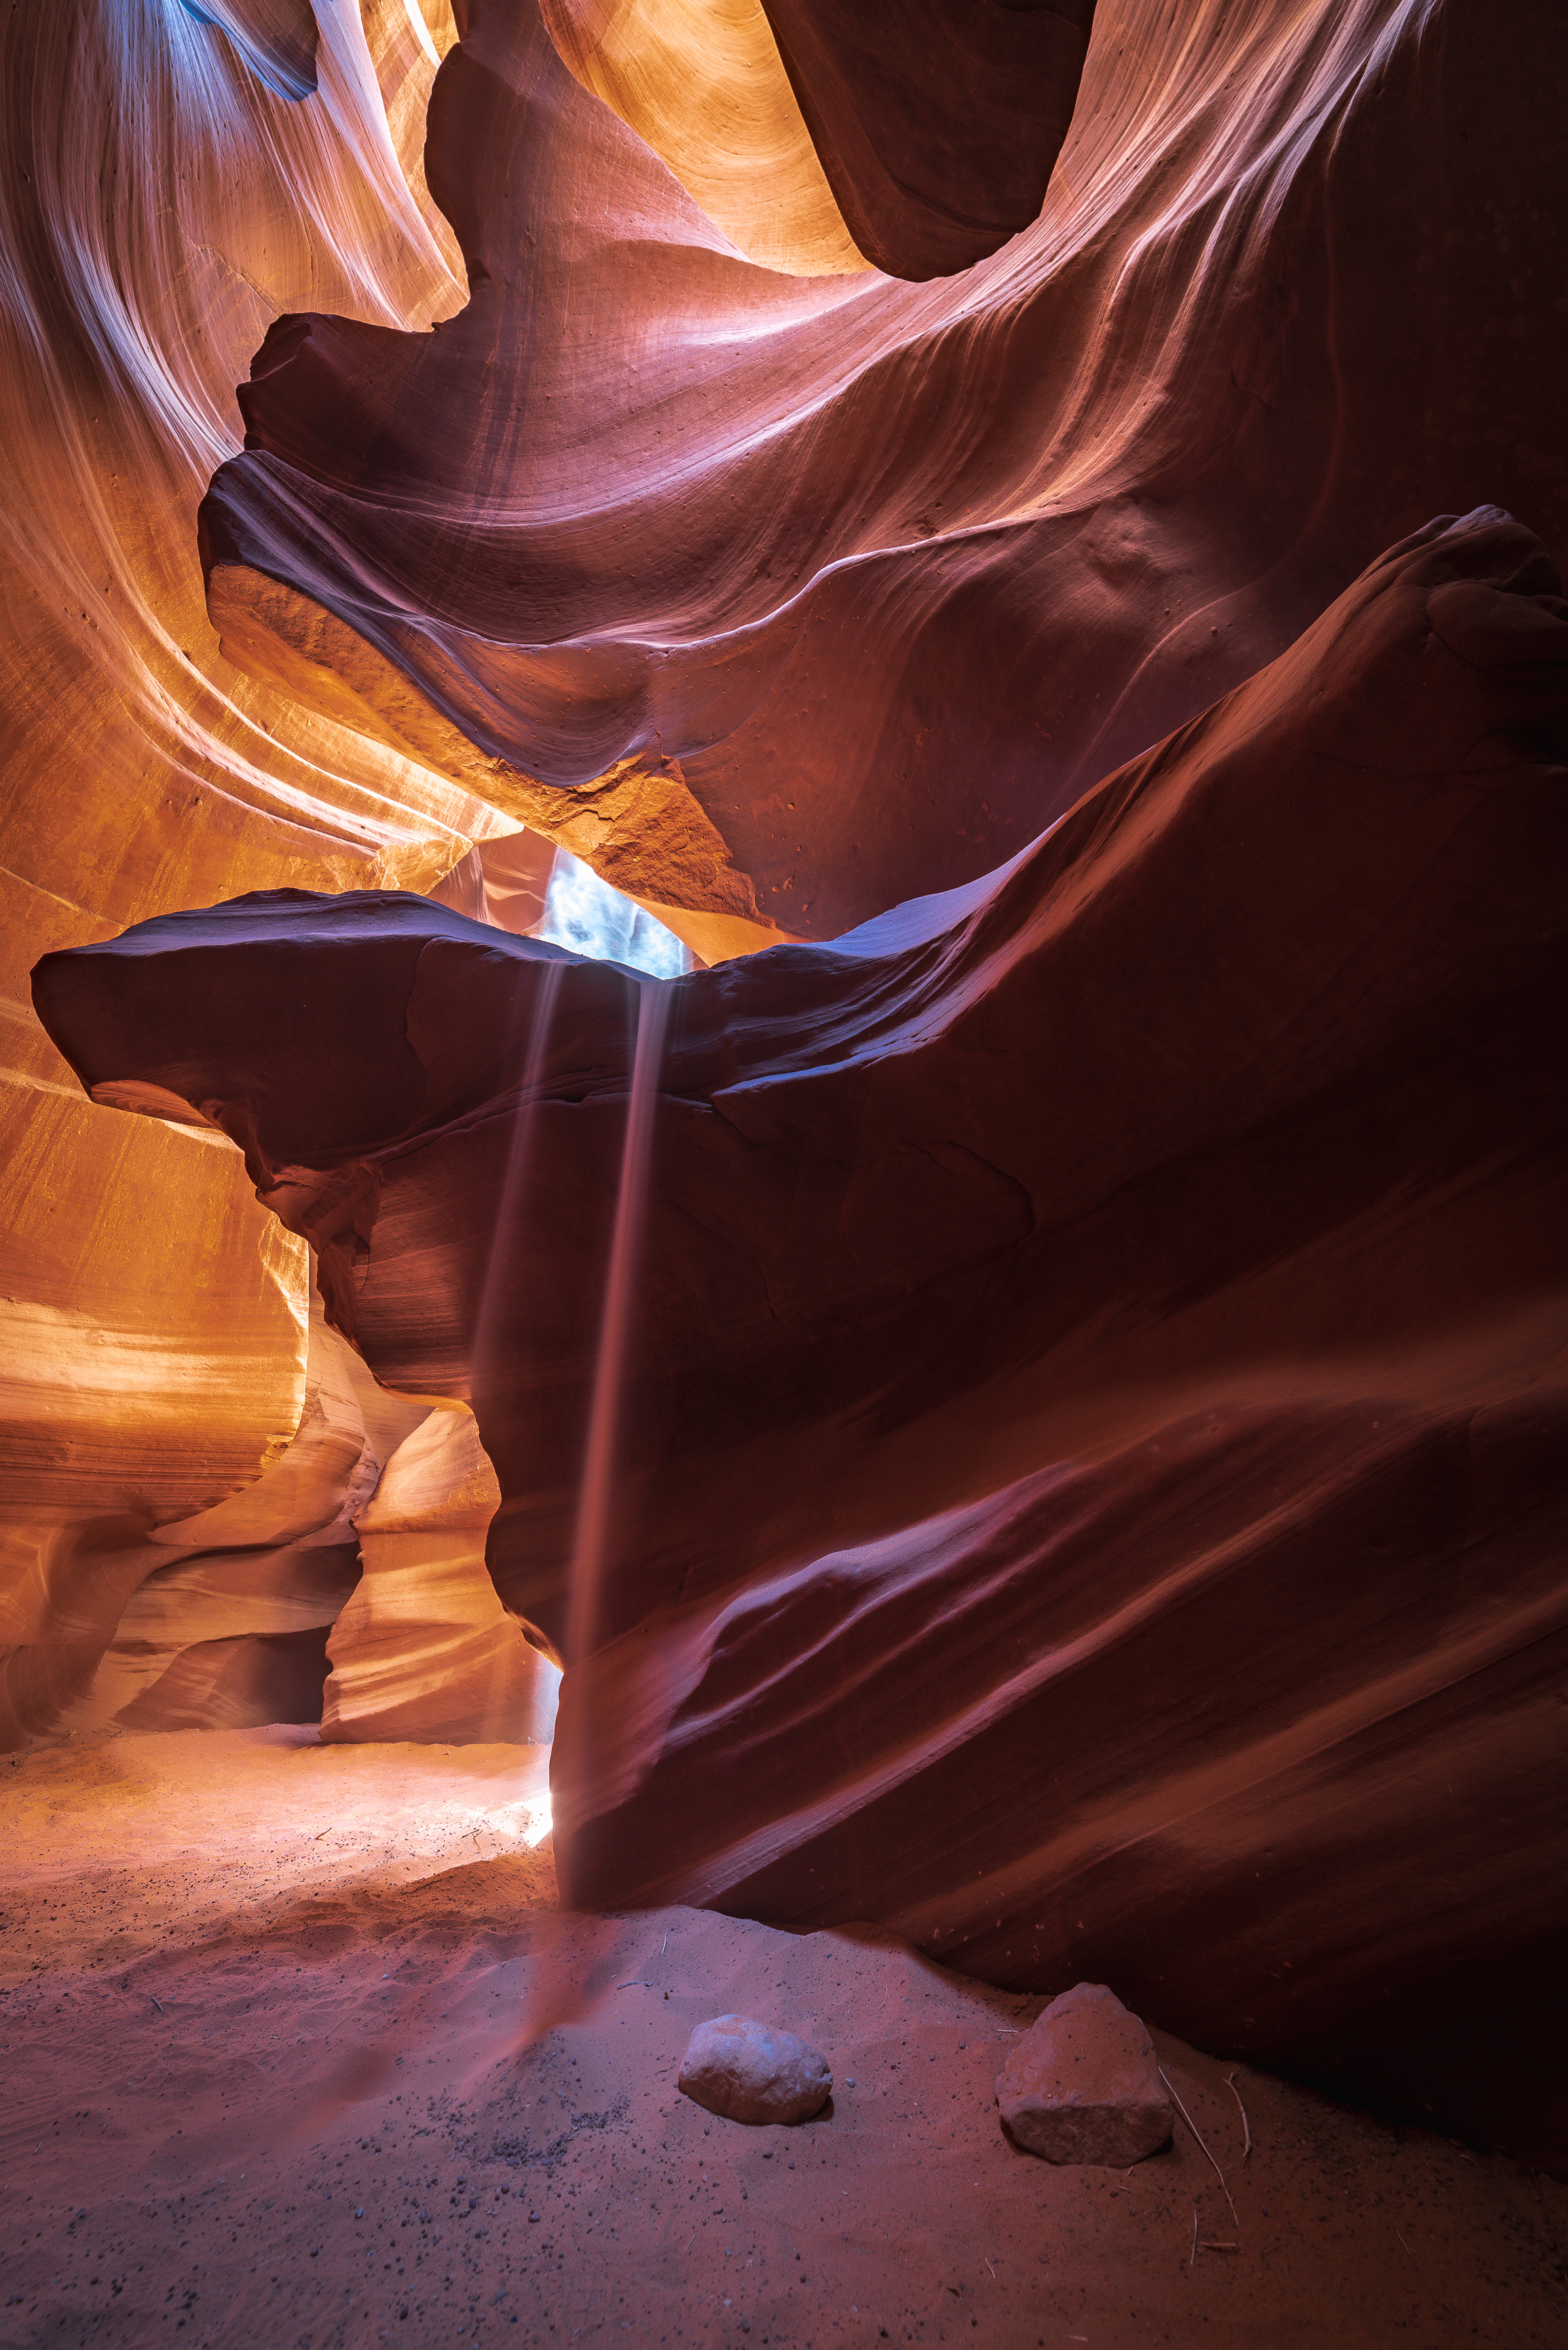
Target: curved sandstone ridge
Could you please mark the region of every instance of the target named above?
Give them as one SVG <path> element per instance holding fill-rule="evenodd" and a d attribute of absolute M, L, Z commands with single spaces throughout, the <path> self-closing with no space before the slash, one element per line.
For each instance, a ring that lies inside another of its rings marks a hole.
<path fill-rule="evenodd" d="M 1072 120 L 1096 0 L 1049 0 L 1022 6 L 966 0 L 921 0 L 892 11 L 874 0 L 764 0 L 768 21 L 838 206 L 860 251 L 879 268 L 911 280 L 950 275 L 987 257 L 1038 216 L 1051 172 Z"/>
<path fill-rule="evenodd" d="M 92 1522 L 70 1542 L 56 1543 L 5 1677 L 0 1726 L 9 1742 L 57 1727 L 87 1731 L 112 1723 L 135 1729 L 229 1728 L 320 1719 L 328 1666 L 327 1637 L 350 1600 L 359 1575 L 356 1518 L 404 1438 L 428 1414 L 428 1405 L 380 1391 L 356 1353 L 323 1324 L 315 1300 L 309 1324 L 303 1409 L 294 1437 L 254 1482 L 198 1512 L 151 1524 L 140 1511 Z"/>
<path fill-rule="evenodd" d="M 663 914 L 706 959 L 786 934 L 826 940 L 915 894 L 976 879 L 1018 851 L 1095 783 L 1279 653 L 1372 556 L 1433 514 L 1496 498 L 1568 546 L 1557 392 L 1568 352 L 1558 253 L 1568 17 L 1552 0 L 1522 0 L 1504 38 L 1476 6 L 1346 0 L 1133 0 L 1095 26 L 1072 126 L 1039 217 L 961 276 L 908 286 L 872 273 L 799 277 L 747 263 L 649 146 L 567 72 L 533 0 L 472 0 L 430 99 L 425 172 L 463 251 L 472 298 L 431 334 L 317 314 L 277 320 L 240 390 L 246 448 L 217 471 L 201 518 L 210 613 L 234 661 L 567 846 Z M 878 141 L 945 95 L 952 141 L 992 120 L 939 39 L 906 37 L 909 11 L 774 0 L 785 58 L 811 36 L 828 94 Z M 1076 11 L 929 4 L 917 18 L 1026 44 L 1077 37 Z M 1022 169 L 1027 140 L 986 150 Z"/>
<path fill-rule="evenodd" d="M 303 100 L 317 91 L 318 29 L 311 0 L 181 0 L 190 16 L 225 34 L 265 87 L 286 99 Z"/>
<path fill-rule="evenodd" d="M 796 275 L 836 274 L 867 267 L 844 223 L 792 89 L 761 0 L 541 0 L 541 11 L 554 45 L 576 80 L 612 109 L 667 165 L 711 222 L 751 260 Z"/>
<path fill-rule="evenodd" d="M 553 1776 L 563 1890 L 578 1905 L 683 1899 L 802 1924 L 870 1915 L 993 1981 L 1108 1979 L 1141 2013 L 1221 2046 L 1562 2158 L 1554 2076 L 1565 1829 L 1555 1774 L 1568 1632 L 1563 1557 L 1564 984 L 1568 603 L 1537 539 L 1489 508 L 1421 531 L 1372 565 L 1284 657 L 1095 790 L 1030 848 L 977 883 L 905 906 L 827 947 L 792 946 L 662 984 L 503 935 L 410 895 L 264 893 L 43 960 L 34 982 L 41 1018 L 88 1087 L 156 1086 L 241 1141 L 259 1196 L 317 1249 L 329 1310 L 386 1383 L 469 1401 L 502 1492 L 488 1552 L 500 1596 L 566 1657 Z M 649 1161 L 591 1605 L 569 1591 L 604 1312 L 638 1033 L 659 1039 Z"/>
<path fill-rule="evenodd" d="M 485 1566 L 483 1537 L 502 1496 L 468 1409 L 450 1407 L 431 1411 L 390 1455 L 371 1496 L 354 1519 L 364 1572 L 326 1642 L 332 1668 L 322 1696 L 321 1736 L 327 1744 L 382 1741 L 549 1744 L 558 1675 L 502 1606 Z"/>
<path fill-rule="evenodd" d="M 513 822 L 446 779 L 257 685 L 224 661 L 205 617 L 195 512 L 215 466 L 243 445 L 234 387 L 273 317 L 314 303 L 390 328 L 423 328 L 466 299 L 460 256 L 420 170 L 425 99 L 452 26 L 432 0 L 424 35 L 401 0 L 313 11 L 307 0 L 67 0 L 0 11 L 0 434 L 6 476 L 0 509 L 0 1746 L 57 1725 L 83 1697 L 116 1634 L 130 1590 L 157 1568 L 139 1675 L 175 1638 L 173 1560 L 147 1533 L 189 1518 L 276 1466 L 307 1405 L 306 1252 L 256 1206 L 237 1152 L 202 1128 L 116 1117 L 84 1098 L 28 1005 L 27 971 L 45 951 L 110 936 L 151 915 L 259 888 L 427 887 Z M 295 1711 L 335 1610 L 315 1553 L 263 1592 L 252 1559 L 245 1632 L 203 1582 L 188 1620 L 230 1720 L 257 1659 L 265 1662 L 273 1719 Z"/>

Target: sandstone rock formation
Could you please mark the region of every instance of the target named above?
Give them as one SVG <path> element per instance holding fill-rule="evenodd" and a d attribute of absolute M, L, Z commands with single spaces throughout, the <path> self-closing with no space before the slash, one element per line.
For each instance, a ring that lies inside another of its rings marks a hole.
<path fill-rule="evenodd" d="M 182 0 L 192 18 L 224 33 L 265 88 L 288 99 L 303 99 L 317 92 L 318 26 L 309 0 Z"/>
<path fill-rule="evenodd" d="M 354 1520 L 364 1574 L 335 1622 L 326 1648 L 332 1666 L 320 1709 L 323 1742 L 346 1743 L 379 1740 L 452 1743 L 549 1743 L 559 1673 L 504 1609 L 485 1567 L 484 1535 L 501 1496 L 470 1412 L 461 1407 L 431 1410 L 391 1454 L 369 1499 Z"/>
<path fill-rule="evenodd" d="M 613 110 L 667 166 L 711 222 L 750 260 L 791 275 L 819 276 L 863 270 L 868 265 L 845 224 L 794 93 L 761 0 L 541 0 L 543 17 L 557 53 L 575 78 Z"/>
<path fill-rule="evenodd" d="M 820 2111 L 832 2095 L 833 2075 L 826 2057 L 795 2034 L 740 2014 L 726 2014 L 700 2022 L 693 2031 L 677 2078 L 680 2091 L 710 2112 L 741 2123 L 790 2125 L 808 2119 Z"/>
<path fill-rule="evenodd" d="M 864 0 L 767 0 L 767 18 L 832 190 L 857 246 L 877 266 L 897 276 L 921 280 L 965 270 L 1035 222 L 1051 172 L 1072 120 L 1096 0 L 1048 0 L 1046 6 L 972 6 L 961 0 L 921 0 L 895 13 Z"/>
<path fill-rule="evenodd" d="M 1018 2145 L 1054 2162 L 1129 2167 L 1167 2144 L 1176 2116 L 1147 2030 L 1104 1985 L 1082 1983 L 1051 2002 L 1012 2050 L 996 2084 L 1002 2126 Z"/>
<path fill-rule="evenodd" d="M 84 1697 L 131 1594 L 147 1575 L 185 1570 L 148 1532 L 189 1518 L 277 1464 L 306 1409 L 307 1266 L 305 1251 L 255 1204 L 238 1154 L 209 1129 L 119 1117 L 88 1102 L 31 1014 L 26 973 L 42 951 L 113 934 L 145 916 L 254 887 L 432 886 L 477 841 L 512 830 L 511 819 L 325 718 L 263 692 L 223 660 L 204 616 L 194 515 L 213 467 L 243 442 L 234 386 L 272 317 L 314 301 L 391 327 L 421 326 L 463 302 L 460 256 L 420 170 L 425 99 L 452 24 L 418 35 L 402 0 L 313 13 L 304 0 L 212 0 L 201 9 L 71 0 L 0 15 L 0 439 L 8 469 L 0 520 L 0 1746 L 58 1725 Z M 325 1603 L 278 1585 L 277 1607 L 312 1612 L 318 1685 Z M 192 1596 L 192 1630 L 216 1621 Z M 150 1657 L 171 1624 L 162 1602 Z"/>
<path fill-rule="evenodd" d="M 429 1407 L 381 1392 L 353 1348 L 327 1326 L 313 1297 L 303 1408 L 293 1440 L 254 1482 L 193 1515 L 151 1525 L 132 1516 L 95 1528 L 95 1581 L 76 1597 L 75 1638 L 65 1642 L 46 1619 L 42 1637 L 14 1659 L 11 1734 L 55 1726 L 88 1731 L 114 1723 L 141 1729 L 228 1727 L 320 1719 L 327 1669 L 327 1638 L 360 1575 L 355 1516 L 375 1492 L 381 1469 Z M 31 1684 L 15 1668 L 31 1666 Z"/>
<path fill-rule="evenodd" d="M 1562 1571 L 1563 1103 L 1542 1075 L 1560 1048 L 1568 607 L 1540 542 L 1494 509 L 1429 525 L 1378 559 L 1282 660 L 1112 778 L 988 880 L 906 906 L 828 947 L 793 946 L 657 988 L 404 897 L 263 894 L 44 960 L 34 990 L 46 1026 L 89 1087 L 154 1086 L 241 1139 L 260 1196 L 317 1250 L 329 1311 L 389 1386 L 469 1400 L 503 1492 L 489 1555 L 502 1597 L 567 1657 L 554 1773 L 558 1865 L 576 1902 L 697 1900 L 799 1923 L 871 1914 L 989 1979 L 1045 1987 L 1092 1970 L 1194 2037 L 1512 2137 L 1549 2135 L 1552 2094 L 1509 2052 L 1548 2022 L 1564 1831 L 1550 1769 L 1568 1622 Z M 568 1591 L 637 1034 L 665 1003 L 641 1241 L 591 1621 Z M 1493 2022 L 1468 2073 L 1431 2076 L 1434 2020 L 1461 1997 Z"/>
<path fill-rule="evenodd" d="M 556 1765 L 563 1868 L 578 1900 L 691 1899 L 797 1921 L 873 1914 L 992 1980 L 1044 1986 L 1104 1972 L 1155 2019 L 1410 2111 L 1561 2154 L 1561 1481 L 1563 604 L 1551 558 L 1496 515 L 1424 533 L 1428 517 L 1499 498 L 1563 556 L 1561 9 L 1523 0 L 1503 35 L 1466 0 L 1268 0 L 905 12 L 778 0 L 204 0 L 198 9 L 77 1 L 0 17 L 5 795 L 0 1194 L 0 1742 L 80 1721 L 244 1722 L 312 1705 L 334 1645 L 340 1725 L 372 1686 L 375 1592 L 344 1618 L 368 1482 L 442 1398 L 470 1405 L 501 1496 L 480 1581 L 476 1523 L 452 1531 L 452 1596 L 414 1564 L 422 1655 L 389 1658 L 406 1723 L 462 1721 L 475 1656 L 504 1656 L 532 1705 L 536 1641 L 570 1659 Z M 521 941 L 556 842 L 673 923 L 704 961 L 776 948 L 660 990 Z M 308 1238 L 339 1334 L 335 1370 L 308 1330 Z M 1433 2077 L 1434 2023 L 1464 2002 L 1482 2022 Z"/>
<path fill-rule="evenodd" d="M 648 896 L 680 895 L 689 935 L 711 954 L 786 932 L 824 937 L 909 895 L 985 872 L 1103 774 L 1277 650 L 1382 540 L 1443 505 L 1498 494 L 1563 547 L 1555 221 L 1563 16 L 1535 0 L 1501 39 L 1458 5 L 1121 10 L 1091 37 L 1080 103 L 1040 221 L 961 280 L 912 288 L 858 272 L 756 6 L 548 0 L 554 68 L 524 2 L 465 12 L 468 42 L 442 0 L 368 0 L 319 19 L 296 0 L 218 0 L 198 11 L 76 0 L 0 21 L 0 239 L 5 253 L 0 439 L 15 455 L 0 521 L 5 741 L 0 1308 L 8 1338 L 0 1402 L 0 1615 L 9 1736 L 60 1719 L 114 1633 L 128 1582 L 100 1567 L 125 1531 L 186 1515 L 275 1461 L 304 1405 L 304 1263 L 256 1214 L 234 1154 L 146 1119 L 134 1128 L 85 1106 L 25 1002 L 38 953 L 255 887 L 432 886 L 526 816 Z M 202 612 L 196 502 L 246 430 L 232 392 L 271 322 L 311 305 L 336 317 L 254 391 L 257 441 L 305 411 L 304 348 L 342 350 L 308 464 L 256 446 L 219 484 L 224 511 L 276 488 L 299 529 L 257 541 L 258 573 L 215 567 L 209 596 L 257 679 L 222 658 Z M 412 356 L 431 396 L 348 466 L 332 452 L 379 383 L 365 337 Z M 494 463 L 465 442 L 458 377 L 494 357 L 527 393 Z M 921 92 L 859 65 L 836 85 L 882 153 Z M 542 164 L 491 202 L 498 151 L 471 112 L 484 89 Z M 464 251 L 484 268 L 486 224 L 543 290 L 466 299 Z M 459 654 L 441 711 L 404 689 L 439 636 Z M 429 149 L 437 183 L 478 191 L 449 223 L 425 184 L 426 102 L 446 59 Z M 418 528 L 437 513 L 452 578 L 436 610 Z M 472 654 L 500 693 L 507 758 L 486 747 Z M 390 608 L 402 616 L 369 702 L 354 686 Z M 872 19 L 839 9 L 812 20 L 845 56 Z M 316 510 L 329 477 L 357 535 L 348 555 Z"/>
<path fill-rule="evenodd" d="M 314 311 L 274 325 L 240 393 L 247 446 L 217 472 L 201 519 L 210 613 L 234 661 L 558 840 L 669 920 L 705 959 L 784 934 L 826 940 L 914 895 L 977 879 L 1016 853 L 1093 785 L 1282 650 L 1379 550 L 1438 514 L 1494 499 L 1533 524 L 1561 560 L 1568 539 L 1556 392 L 1568 355 L 1555 227 L 1568 138 L 1556 96 L 1568 68 L 1568 18 L 1549 0 L 1525 0 L 1505 41 L 1475 6 L 1370 0 L 1186 7 L 1134 0 L 1092 39 L 1074 122 L 1038 220 L 961 276 L 904 286 L 876 273 L 801 278 L 745 263 L 657 155 L 563 66 L 534 0 L 472 0 L 431 97 L 426 172 L 463 251 L 472 298 L 430 335 Z M 909 26 L 909 12 L 793 0 L 774 11 L 788 56 L 797 27 L 842 45 L 846 101 L 878 140 L 924 92 L 887 74 L 876 26 Z M 930 4 L 920 24 L 968 22 L 1024 44 L 1052 40 L 1079 11 Z M 909 39 L 898 68 L 961 81 L 940 43 Z"/>

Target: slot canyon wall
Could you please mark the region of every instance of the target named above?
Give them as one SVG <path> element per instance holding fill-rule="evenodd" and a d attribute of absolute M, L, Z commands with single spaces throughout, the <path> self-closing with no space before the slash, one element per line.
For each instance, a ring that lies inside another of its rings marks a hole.
<path fill-rule="evenodd" d="M 87 0 L 5 26 L 7 575 L 5 1699 L 12 1741 L 77 1725 L 316 1719 L 331 1736 L 546 1734 L 563 1662 L 553 1780 L 563 1887 L 585 1906 L 688 1900 L 798 1925 L 870 1915 L 988 1980 L 1044 1989 L 1098 1976 L 1184 2036 L 1561 2166 L 1564 1897 L 1563 819 L 1568 711 L 1561 13 L 1450 0 L 965 10 L 931 0 L 894 57 L 876 10 L 733 0 L 471 0 L 464 7 Z M 525 939 L 554 843 L 666 921 L 706 967 L 661 983 Z"/>

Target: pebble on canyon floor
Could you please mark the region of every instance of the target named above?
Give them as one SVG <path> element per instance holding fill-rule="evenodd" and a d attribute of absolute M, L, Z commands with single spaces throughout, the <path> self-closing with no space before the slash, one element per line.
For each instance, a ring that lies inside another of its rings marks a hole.
<path fill-rule="evenodd" d="M 1168 2143 L 1173 2127 L 1174 2109 L 1159 2073 L 1155 2049 L 1145 2026 L 1103 1985 L 1081 1983 L 1052 2002 L 1012 2051 L 995 2085 L 1003 2127 L 1018 2145 L 1055 2163 L 1128 2167 Z"/>
<path fill-rule="evenodd" d="M 832 2093 L 833 2077 L 826 2057 L 796 2035 L 741 2015 L 730 2014 L 708 2020 L 694 2029 L 678 2078 L 679 2089 L 702 2107 L 721 2116 L 745 2123 L 794 2123 L 808 2119 L 821 2109 Z"/>

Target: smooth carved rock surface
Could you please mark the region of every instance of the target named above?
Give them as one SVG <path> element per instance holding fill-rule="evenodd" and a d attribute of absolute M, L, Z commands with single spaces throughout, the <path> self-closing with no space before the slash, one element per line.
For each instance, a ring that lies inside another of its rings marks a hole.
<path fill-rule="evenodd" d="M 554 1725 L 558 1672 L 502 1606 L 485 1565 L 484 1535 L 502 1496 L 470 1411 L 450 1408 L 431 1411 L 391 1454 L 371 1496 L 354 1519 L 364 1574 L 333 1625 L 326 1648 L 333 1667 L 323 1693 L 320 1731 L 325 1743 L 389 1740 L 451 1743 L 548 1743 Z"/>
<path fill-rule="evenodd" d="M 1018 2145 L 1054 2162 L 1129 2167 L 1167 2144 L 1176 2114 L 1160 2075 L 1155 2046 L 1144 2024 L 1103 1984 L 1081 1983 L 1052 2002 L 1012 2050 L 995 2085 L 1002 2125 Z"/>
<path fill-rule="evenodd" d="M 927 279 L 966 270 L 1034 222 L 1074 113 L 1096 0 L 1047 0 L 1045 6 L 973 5 L 973 0 L 915 0 L 895 11 L 873 0 L 764 0 L 768 22 L 841 213 L 859 249 L 877 267 L 900 278 Z"/>
<path fill-rule="evenodd" d="M 247 445 L 216 473 L 201 517 L 210 612 L 234 662 L 566 845 L 670 920 L 706 960 L 784 934 L 827 940 L 913 896 L 976 879 L 1018 852 L 1099 780 L 1282 652 L 1381 548 L 1440 513 L 1495 499 L 1531 521 L 1561 560 L 1568 537 L 1556 392 L 1568 355 L 1554 221 L 1565 163 L 1568 16 L 1550 0 L 1525 0 L 1501 40 L 1475 7 L 1371 0 L 1183 7 L 1137 0 L 1095 27 L 1073 124 L 1040 216 L 989 260 L 940 283 L 782 275 L 742 261 L 656 154 L 566 71 L 531 0 L 474 0 L 431 95 L 425 170 L 466 259 L 472 298 L 435 333 L 403 333 L 318 310 L 274 326 L 239 392 Z M 941 41 L 922 47 L 902 10 L 791 1 L 774 14 L 787 55 L 797 25 L 841 45 L 846 101 L 879 136 L 891 90 L 877 49 L 968 122 Z M 1072 12 L 932 5 L 920 16 L 1028 44 L 1069 29 Z"/>
<path fill-rule="evenodd" d="M 795 2124 L 820 2112 L 832 2094 L 833 2075 L 826 2057 L 795 2034 L 742 2015 L 728 2014 L 702 2022 L 693 2031 L 677 2078 L 680 2090 L 700 2106 L 723 2117 L 747 2124 Z"/>
<path fill-rule="evenodd" d="M 275 1465 L 306 1401 L 305 1259 L 257 1210 L 237 1157 L 203 1128 L 121 1118 L 86 1101 L 26 1001 L 38 955 L 253 889 L 426 889 L 527 820 L 679 916 L 704 957 L 846 926 L 1005 861 L 1088 787 L 1282 649 L 1376 550 L 1432 512 L 1499 496 L 1563 552 L 1558 196 L 1563 177 L 1563 10 L 1524 0 L 1501 39 L 1477 8 L 1376 0 L 1118 8 L 1092 31 L 1077 108 L 1037 222 L 962 277 L 920 287 L 860 271 L 753 0 L 549 0 L 549 30 L 597 96 L 552 63 L 521 0 L 449 14 L 383 0 L 315 14 L 303 0 L 218 0 L 201 11 L 74 0 L 0 13 L 1 445 L 12 459 L 0 528 L 5 804 L 0 860 L 0 1742 L 48 1731 L 86 1698 L 133 1596 L 152 1573 L 142 1665 L 168 1651 L 179 1590 L 198 1625 L 232 1624 L 242 1597 L 148 1541 Z M 926 56 L 855 62 L 882 20 L 846 7 L 812 18 L 834 55 L 817 102 L 856 109 L 876 153 L 892 155 L 930 93 Z M 251 554 L 202 577 L 195 514 L 213 474 Z M 965 107 L 919 158 L 950 212 L 967 124 L 996 120 L 968 83 Z M 275 322 L 315 311 L 274 341 L 248 429 L 233 392 Z M 981 159 L 1012 184 L 1044 155 L 1033 138 Z M 326 1607 L 286 1571 L 276 1610 Z M 231 1700 L 249 1650 L 213 1651 Z M 316 1639 L 300 1626 L 213 1639 Z"/>
<path fill-rule="evenodd" d="M 151 1539 L 268 1474 L 310 1415 L 306 1252 L 256 1205 L 240 1158 L 220 1134 L 93 1107 L 30 1013 L 26 973 L 42 951 L 110 935 L 148 916 L 259 887 L 427 886 L 510 820 L 443 779 L 258 687 L 223 660 L 206 621 L 194 516 L 212 471 L 244 441 L 233 389 L 273 317 L 312 303 L 393 327 L 421 327 L 464 301 L 461 258 L 421 172 L 424 102 L 439 57 L 399 0 L 313 13 L 306 0 L 215 0 L 200 10 L 73 0 L 0 13 L 0 438 L 8 474 L 0 511 L 0 1748 L 50 1731 L 113 1694 L 94 1678 L 109 1654 L 125 1700 L 162 1709 L 154 1667 L 202 1644 L 219 1720 L 292 1718 L 314 1671 L 318 1707 L 333 1570 L 318 1551 L 283 1565 L 270 1593 L 253 1559 L 195 1560 Z M 191 1718 L 193 1680 L 174 1710 Z"/>
<path fill-rule="evenodd" d="M 327 1636 L 353 1593 L 360 1571 L 354 1519 L 374 1492 L 382 1466 L 429 1408 L 380 1391 L 353 1348 L 326 1326 L 312 1297 L 304 1407 L 293 1440 L 254 1483 L 192 1515 L 146 1528 L 132 1521 L 99 1544 L 90 1607 L 81 1606 L 78 1643 L 53 1652 L 52 1712 L 15 1713 L 6 1727 L 14 1732 L 58 1724 L 74 1731 L 108 1726 L 163 1730 L 319 1721 L 327 1670 Z"/>
<path fill-rule="evenodd" d="M 614 110 L 667 165 L 706 215 L 751 260 L 792 275 L 836 274 L 867 267 L 843 219 L 793 91 L 761 0 L 541 0 L 541 13 L 555 46 L 576 79 Z"/>
<path fill-rule="evenodd" d="M 309 0 L 184 0 L 191 16 L 224 33 L 266 88 L 284 99 L 300 100 L 313 95 L 317 88 L 318 26 Z"/>
<path fill-rule="evenodd" d="M 1560 2147 L 1558 1948 L 1568 1851 L 1554 1773 L 1567 1644 L 1561 1312 L 1568 1274 L 1563 1035 L 1568 613 L 1555 569 L 1528 530 L 1490 509 L 1421 530 L 1374 564 L 1286 655 L 1085 796 L 1069 816 L 982 882 L 902 908 L 828 947 L 792 946 L 670 983 L 593 1637 L 568 1654 L 568 1583 L 637 1033 L 655 988 L 404 896 L 259 895 L 43 961 L 38 1010 L 84 1082 L 157 1085 L 243 1140 L 260 1196 L 317 1248 L 330 1310 L 389 1385 L 469 1401 L 503 1493 L 487 1551 L 500 1596 L 568 1657 L 553 1764 L 558 1867 L 576 1903 L 699 1902 L 801 1924 L 869 1915 L 988 1980 L 1042 1988 L 1089 1971 L 1190 2037 L 1522 2147 Z M 1480 2022 L 1463 2052 L 1439 2028 L 1458 2001 Z"/>

